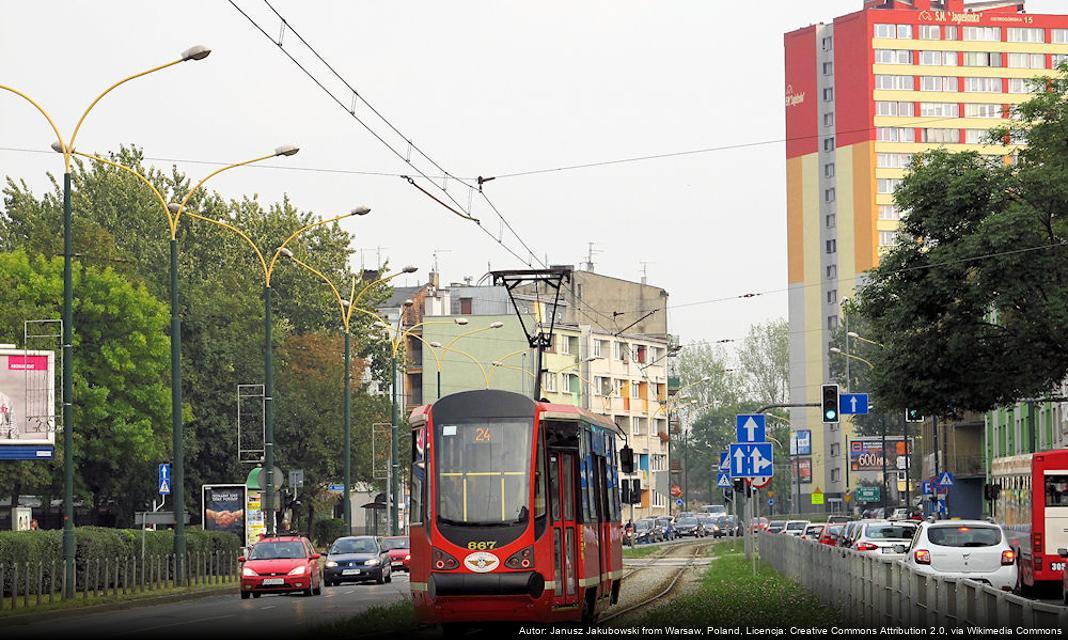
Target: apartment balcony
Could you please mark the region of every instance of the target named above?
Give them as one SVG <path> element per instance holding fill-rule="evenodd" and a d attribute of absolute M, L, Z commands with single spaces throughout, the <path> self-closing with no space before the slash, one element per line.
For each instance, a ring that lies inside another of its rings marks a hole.
<path fill-rule="evenodd" d="M 657 435 L 662 443 L 667 443 L 670 439 L 670 435 L 668 431 L 666 426 L 662 426 L 657 432 Z"/>

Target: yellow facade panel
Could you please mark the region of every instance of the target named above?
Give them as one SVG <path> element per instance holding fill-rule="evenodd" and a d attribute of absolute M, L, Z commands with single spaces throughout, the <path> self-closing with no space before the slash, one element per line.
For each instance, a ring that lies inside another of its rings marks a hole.
<path fill-rule="evenodd" d="M 981 118 L 942 117 L 900 116 L 875 116 L 874 121 L 874 127 L 897 127 L 920 128 L 929 127 L 944 128 L 987 129 L 1007 125 L 1010 121 L 1003 119 Z M 1002 102 L 994 102 L 989 104 L 1002 105 Z"/>
<path fill-rule="evenodd" d="M 917 91 L 876 89 L 873 93 L 873 100 L 878 101 L 933 102 L 970 103 L 1019 104 L 1033 97 L 1031 94 L 963 92 L 925 92 Z"/>
<path fill-rule="evenodd" d="M 852 145 L 853 151 L 850 164 L 851 172 L 854 235 L 853 242 L 854 254 L 850 277 L 873 268 L 877 263 L 877 257 L 874 250 L 877 240 L 877 234 L 874 229 L 877 212 L 874 174 L 876 161 L 875 157 L 874 142 L 866 142 Z M 846 277 L 840 265 L 839 270 L 840 277 Z"/>
<path fill-rule="evenodd" d="M 1068 54 L 1068 44 L 1017 43 L 1005 42 L 973 41 L 949 40 L 906 40 L 873 38 L 872 43 L 873 48 L 880 49 L 899 49 L 941 51 L 992 52 L 1026 53 Z"/>
<path fill-rule="evenodd" d="M 790 284 L 804 282 L 805 252 L 804 248 L 805 238 L 803 221 L 805 204 L 804 173 L 804 163 L 806 156 L 787 159 L 787 230 L 788 252 L 788 280 Z M 817 157 L 819 154 L 810 154 Z"/>
<path fill-rule="evenodd" d="M 928 76 L 1020 78 L 1029 78 L 1049 75 L 1052 70 L 1048 69 L 1034 69 L 998 67 L 953 66 L 888 64 L 874 64 L 872 73 L 880 75 L 905 75 Z"/>
<path fill-rule="evenodd" d="M 837 289 L 839 298 L 849 296 L 855 283 L 853 261 L 849 259 L 848 249 L 853 246 L 858 237 L 862 237 L 866 230 L 862 220 L 870 214 L 870 204 L 856 201 L 856 180 L 870 180 L 870 174 L 856 173 L 854 156 L 867 154 L 869 146 L 868 142 L 838 147 L 836 157 L 836 181 L 837 201 L 836 224 L 837 245 L 840 256 L 837 262 Z"/>

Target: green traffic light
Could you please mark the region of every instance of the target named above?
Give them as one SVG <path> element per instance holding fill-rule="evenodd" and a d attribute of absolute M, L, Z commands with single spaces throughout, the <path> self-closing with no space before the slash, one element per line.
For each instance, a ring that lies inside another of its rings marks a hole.
<path fill-rule="evenodd" d="M 825 415 L 828 420 L 834 420 L 837 416 L 836 412 L 829 410 L 827 411 L 826 411 Z"/>

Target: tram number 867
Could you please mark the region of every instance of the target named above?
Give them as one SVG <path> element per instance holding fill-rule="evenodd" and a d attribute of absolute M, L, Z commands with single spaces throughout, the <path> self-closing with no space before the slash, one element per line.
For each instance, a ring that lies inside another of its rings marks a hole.
<path fill-rule="evenodd" d="M 482 551 L 495 549 L 496 541 L 472 541 L 467 544 L 467 548 L 470 550 L 477 550 Z"/>

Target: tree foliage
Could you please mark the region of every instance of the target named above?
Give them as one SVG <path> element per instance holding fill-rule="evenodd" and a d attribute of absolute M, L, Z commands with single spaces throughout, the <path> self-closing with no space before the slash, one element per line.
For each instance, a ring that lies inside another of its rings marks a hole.
<path fill-rule="evenodd" d="M 898 207 L 905 211 L 896 243 L 883 257 L 859 292 L 859 310 L 871 327 L 871 337 L 887 346 L 874 354 L 873 392 L 890 405 L 916 407 L 930 415 L 958 415 L 966 411 L 985 411 L 1026 397 L 1044 396 L 1068 374 L 1068 258 L 1065 248 L 1068 218 L 1068 77 L 1063 73 L 1044 82 L 1036 95 L 1018 108 L 1016 124 L 994 132 L 994 139 L 1023 140 L 1025 147 L 1004 147 L 1004 154 L 1016 153 L 1016 164 L 972 152 L 956 153 L 937 150 L 918 155 L 895 196 Z"/>

